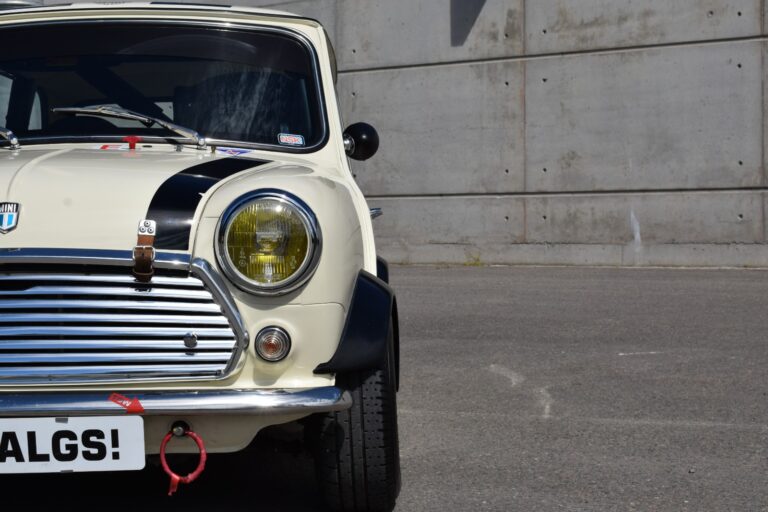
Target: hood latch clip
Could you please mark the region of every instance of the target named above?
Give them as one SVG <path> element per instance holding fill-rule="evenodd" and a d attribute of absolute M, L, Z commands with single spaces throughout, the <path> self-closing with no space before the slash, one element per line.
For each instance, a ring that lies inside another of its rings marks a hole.
<path fill-rule="evenodd" d="M 133 250 L 133 258 L 134 262 L 133 273 L 134 277 L 141 283 L 149 283 L 154 275 L 154 270 L 153 265 L 155 260 L 156 252 L 154 244 L 157 226 L 156 222 L 152 220 L 143 220 L 139 223 L 137 244 Z"/>

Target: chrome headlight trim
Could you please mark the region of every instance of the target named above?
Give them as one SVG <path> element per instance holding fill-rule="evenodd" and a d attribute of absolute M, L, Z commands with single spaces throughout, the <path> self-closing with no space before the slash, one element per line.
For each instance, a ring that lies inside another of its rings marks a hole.
<path fill-rule="evenodd" d="M 217 261 L 220 267 L 229 280 L 242 290 L 256 295 L 273 297 L 287 294 L 296 290 L 304 285 L 313 275 L 317 267 L 322 250 L 322 233 L 315 214 L 306 203 L 291 193 L 277 189 L 260 189 L 243 195 L 238 198 L 225 210 L 220 219 L 217 227 L 215 249 Z M 253 281 L 237 271 L 230 258 L 226 247 L 228 231 L 232 220 L 244 209 L 252 203 L 262 199 L 275 199 L 295 209 L 302 220 L 309 236 L 309 244 L 307 254 L 299 268 L 290 278 L 273 285 L 267 285 Z"/>

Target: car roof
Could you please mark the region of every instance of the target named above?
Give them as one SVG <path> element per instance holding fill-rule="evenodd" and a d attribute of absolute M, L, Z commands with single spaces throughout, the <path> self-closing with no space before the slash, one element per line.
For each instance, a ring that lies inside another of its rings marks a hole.
<path fill-rule="evenodd" d="M 259 16 L 278 17 L 310 21 L 320 25 L 316 20 L 284 11 L 245 6 L 165 1 L 137 2 L 109 2 L 101 3 L 97 2 L 79 3 L 65 3 L 44 5 L 35 5 L 39 2 L 20 0 L 0 0 L 0 16 L 7 14 L 18 14 L 40 12 L 50 12 L 94 10 L 124 10 L 129 9 L 154 10 L 201 11 L 209 11 L 213 13 L 232 13 L 251 14 Z"/>

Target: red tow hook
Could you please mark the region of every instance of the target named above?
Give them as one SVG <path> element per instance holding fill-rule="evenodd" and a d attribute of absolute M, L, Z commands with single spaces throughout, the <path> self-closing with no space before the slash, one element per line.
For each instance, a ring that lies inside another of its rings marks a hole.
<path fill-rule="evenodd" d="M 160 452 L 160 459 L 163 470 L 169 475 L 170 479 L 169 496 L 171 496 L 177 491 L 179 484 L 190 484 L 200 476 L 204 469 L 207 458 L 207 454 L 205 448 L 202 438 L 196 433 L 191 431 L 186 423 L 179 422 L 174 424 L 170 432 L 168 432 L 161 443 Z M 172 471 L 167 463 L 166 454 L 166 446 L 173 437 L 189 437 L 194 440 L 198 447 L 200 455 L 198 466 L 193 472 L 186 476 L 182 477 Z"/>

